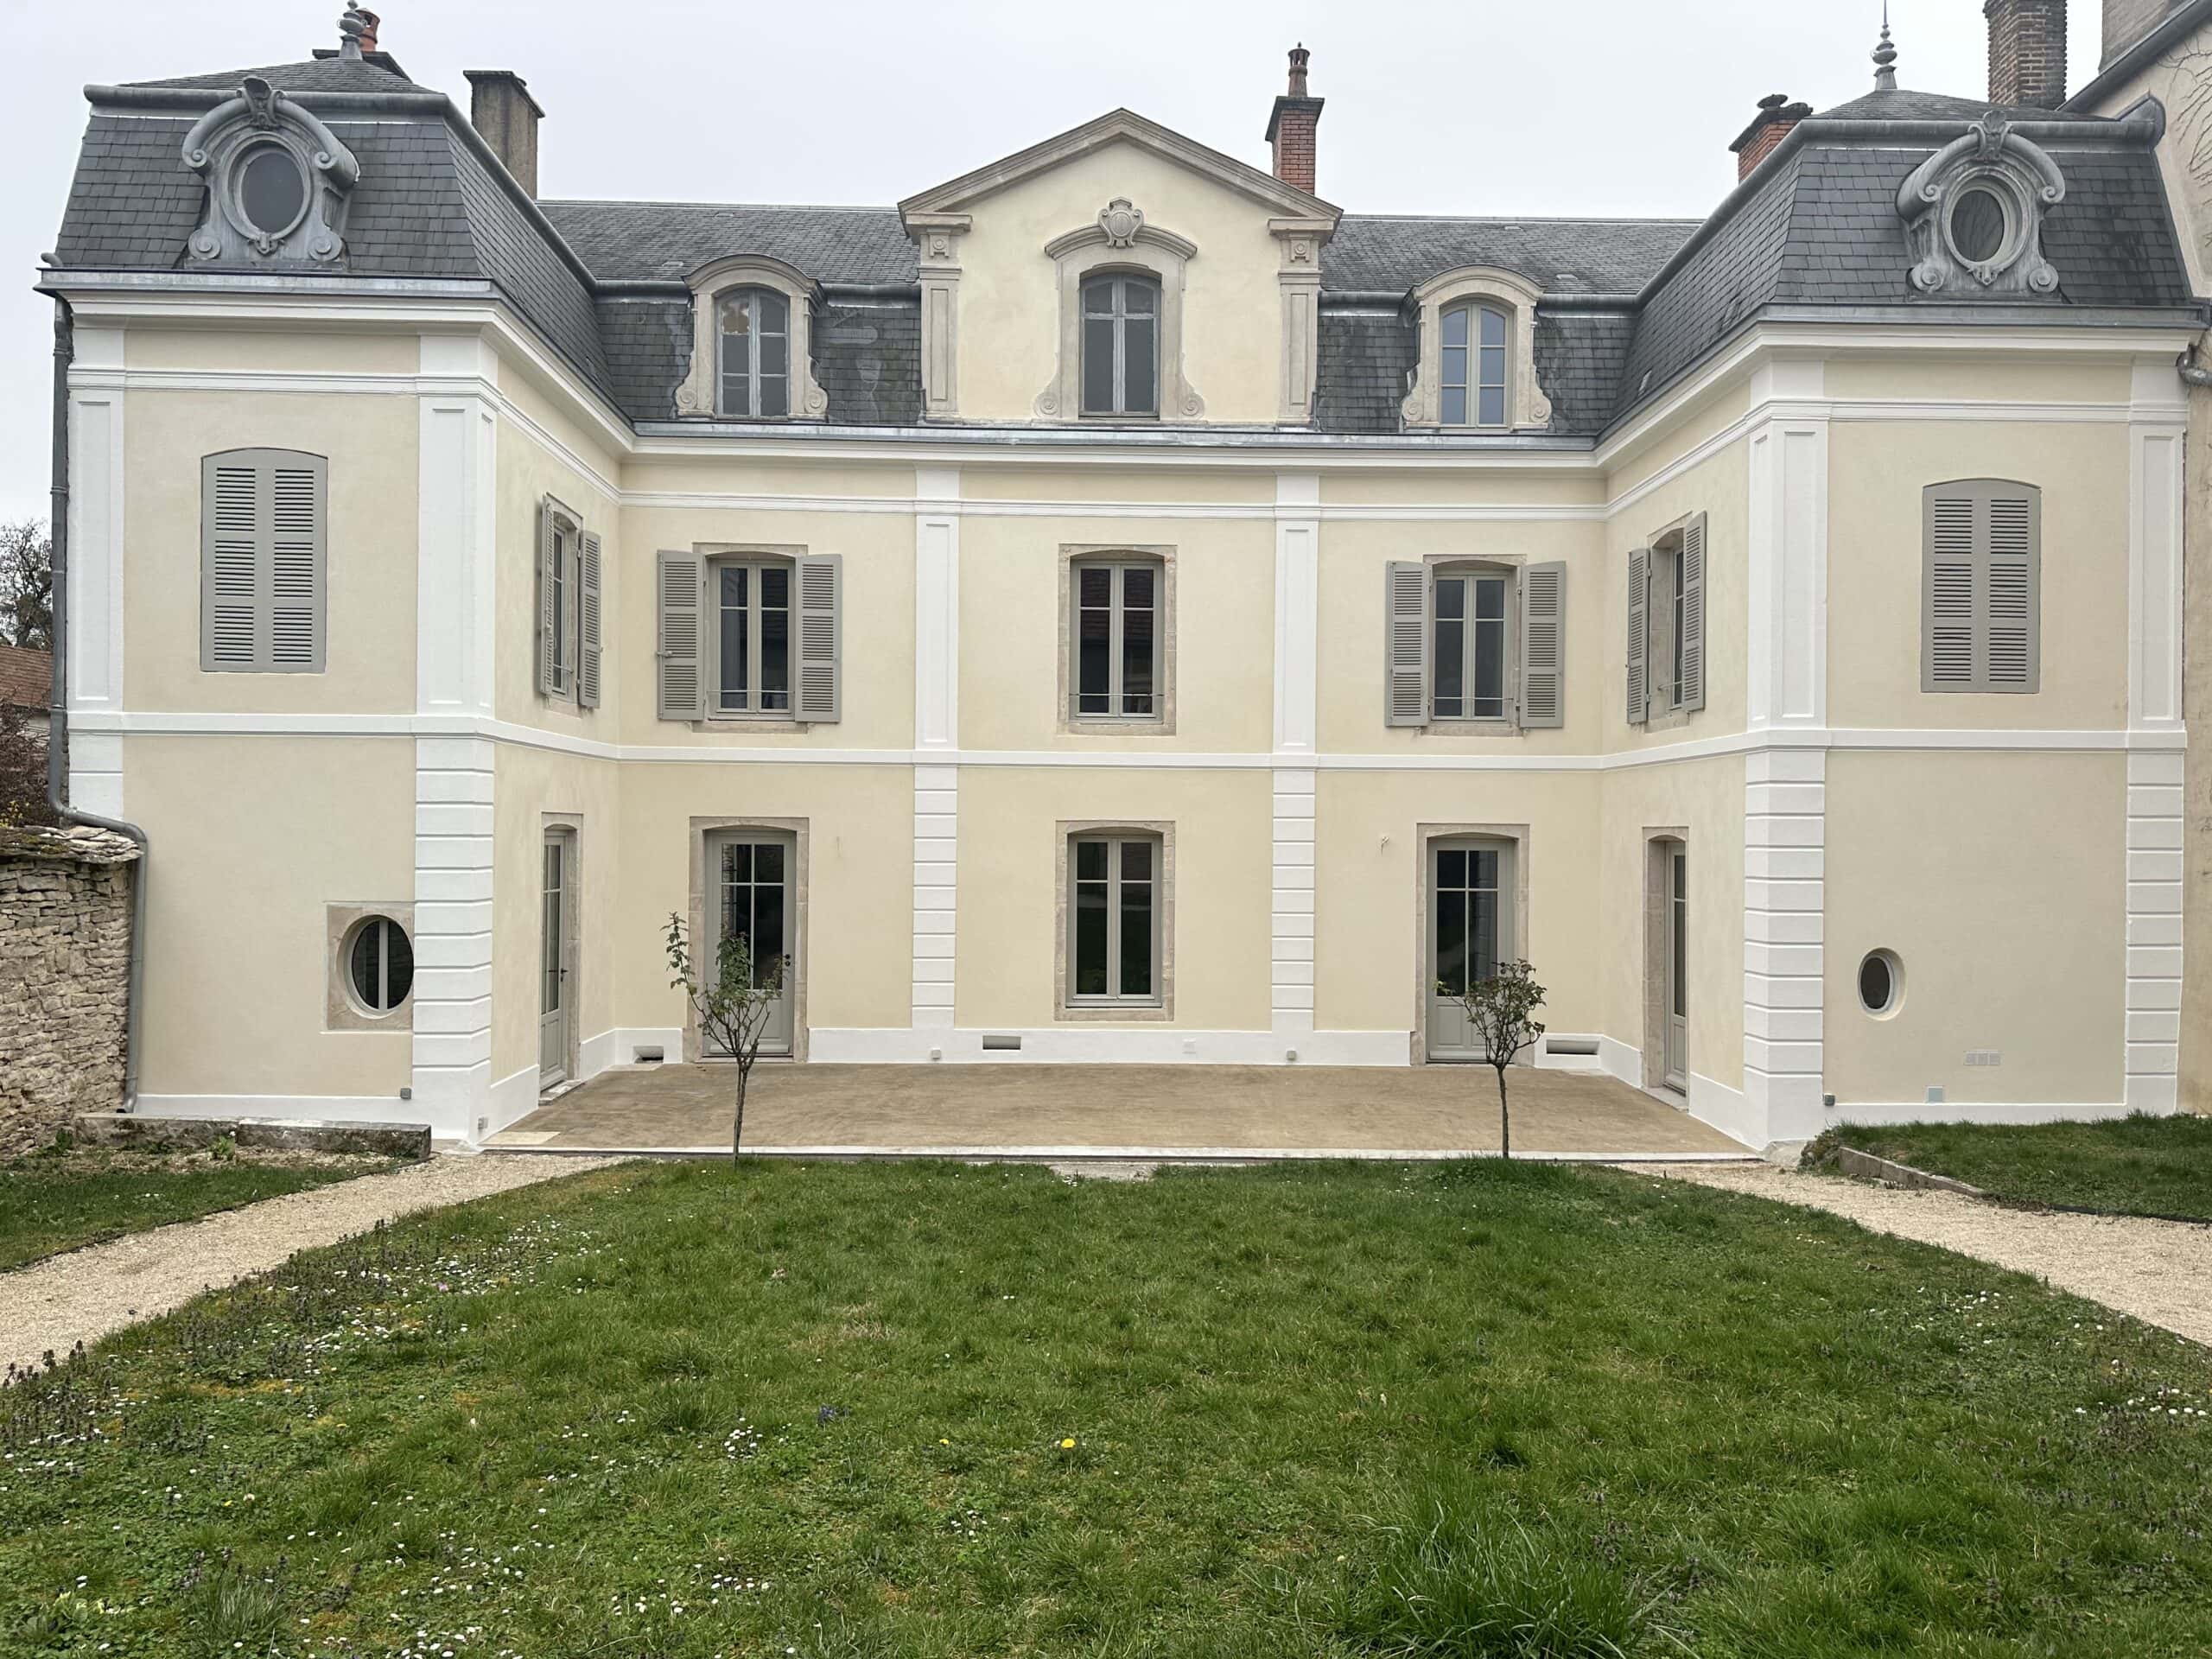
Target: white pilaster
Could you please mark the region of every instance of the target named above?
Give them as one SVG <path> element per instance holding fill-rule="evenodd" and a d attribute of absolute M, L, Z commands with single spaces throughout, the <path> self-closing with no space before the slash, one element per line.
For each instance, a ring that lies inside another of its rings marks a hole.
<path fill-rule="evenodd" d="M 2183 462 L 2187 410 L 2176 368 L 2170 359 L 2139 360 L 2133 375 L 2130 428 L 2129 616 L 2129 726 L 2135 730 L 2179 730 L 2183 723 Z"/>
<path fill-rule="evenodd" d="M 75 329 L 69 398 L 70 443 L 67 622 L 67 712 L 117 713 L 124 708 L 124 330 L 81 325 Z M 69 798 L 76 806 L 103 816 L 121 817 L 123 807 L 120 738 L 96 740 L 71 734 Z"/>
<path fill-rule="evenodd" d="M 441 1135 L 473 1140 L 501 1126 L 492 1120 L 491 1042 L 493 924 L 495 745 L 487 738 L 419 737 L 416 742 L 415 876 L 412 1084 L 414 1109 Z M 418 397 L 417 713 L 491 717 L 494 712 L 496 516 L 496 357 L 479 337 L 424 335 L 421 341 L 421 373 L 441 383 Z"/>
<path fill-rule="evenodd" d="M 1753 729 L 1808 732 L 1808 747 L 1764 750 L 1745 757 L 1744 1092 L 1750 1139 L 1759 1144 L 1809 1140 L 1824 1128 L 1825 752 L 1811 734 L 1825 728 L 1829 416 L 1822 362 L 1780 359 L 1763 365 L 1753 377 L 1749 454 L 1747 717 Z"/>
<path fill-rule="evenodd" d="M 2124 1103 L 2130 1111 L 2171 1112 L 2178 1106 L 2177 1067 L 2183 956 L 2184 754 L 2178 751 L 2131 752 L 2127 771 L 2126 906 Z"/>
<path fill-rule="evenodd" d="M 1277 476 L 1274 749 L 1272 821 L 1271 1030 L 1287 1049 L 1313 1033 L 1315 1009 L 1317 789 L 1313 764 L 1318 741 L 1318 565 L 1319 526 L 1319 476 L 1311 473 L 1283 473 Z"/>
<path fill-rule="evenodd" d="M 958 609 L 960 474 L 957 468 L 920 467 L 916 483 L 915 652 L 914 885 L 912 973 L 912 1024 L 914 1029 L 950 1030 L 954 1026 L 958 820 Z"/>

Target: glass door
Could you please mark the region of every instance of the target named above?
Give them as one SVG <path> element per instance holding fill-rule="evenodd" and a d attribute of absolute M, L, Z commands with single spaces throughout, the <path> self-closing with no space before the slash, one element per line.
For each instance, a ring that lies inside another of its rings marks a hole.
<path fill-rule="evenodd" d="M 1687 850 L 1677 842 L 1666 854 L 1667 875 L 1666 1004 L 1663 1067 L 1664 1083 L 1672 1088 L 1687 1093 Z"/>
<path fill-rule="evenodd" d="M 570 945 L 568 910 L 569 885 L 571 879 L 569 837 L 557 830 L 546 835 L 543 850 L 542 902 L 540 1086 L 542 1090 L 563 1081 L 569 1074 L 572 983 L 569 963 Z"/>
<path fill-rule="evenodd" d="M 1482 1060 L 1487 1056 L 1456 997 L 1471 983 L 1496 976 L 1499 963 L 1515 959 L 1511 933 L 1512 847 L 1506 842 L 1454 841 L 1433 843 L 1430 852 L 1430 897 L 1427 935 L 1427 1057 L 1434 1060 Z"/>
<path fill-rule="evenodd" d="M 722 939 L 741 937 L 749 942 L 756 982 L 766 982 L 774 963 L 781 966 L 781 988 L 763 1033 L 760 1053 L 788 1057 L 793 1047 L 793 988 L 797 966 L 790 884 L 795 877 L 796 837 L 772 831 L 739 830 L 718 835 L 709 841 L 709 950 L 699 969 L 705 975 L 716 973 Z"/>

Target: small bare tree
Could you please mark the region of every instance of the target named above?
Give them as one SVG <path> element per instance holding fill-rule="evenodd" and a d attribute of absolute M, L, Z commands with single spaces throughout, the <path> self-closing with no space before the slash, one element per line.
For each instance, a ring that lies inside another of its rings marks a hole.
<path fill-rule="evenodd" d="M 743 1126 L 751 1070 L 759 1056 L 766 1027 L 781 996 L 785 965 L 781 958 L 755 966 L 749 938 L 733 931 L 721 939 L 710 977 L 693 961 L 682 918 L 671 912 L 666 932 L 666 955 L 673 988 L 683 990 L 695 1013 L 703 1037 L 726 1052 L 736 1065 L 737 1084 L 732 1146 L 734 1160 L 741 1155 Z"/>
<path fill-rule="evenodd" d="M 1480 979 L 1470 978 L 1463 989 L 1456 991 L 1440 982 L 1439 991 L 1461 1007 L 1497 1072 L 1500 1103 L 1503 1156 L 1510 1160 L 1510 1109 L 1507 1091 L 1507 1071 L 1518 1058 L 1542 1038 L 1547 1027 L 1533 1016 L 1545 1001 L 1546 989 L 1534 980 L 1532 964 L 1524 960 L 1499 965 L 1494 976 Z"/>

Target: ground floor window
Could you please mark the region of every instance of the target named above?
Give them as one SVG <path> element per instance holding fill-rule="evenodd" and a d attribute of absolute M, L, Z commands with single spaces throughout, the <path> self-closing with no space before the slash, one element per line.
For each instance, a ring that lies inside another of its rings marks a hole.
<path fill-rule="evenodd" d="M 364 1013 L 384 1015 L 399 1007 L 410 991 L 414 968 L 411 943 L 401 925 L 388 916 L 376 915 L 365 918 L 354 928 L 346 952 L 349 984 Z"/>
<path fill-rule="evenodd" d="M 1074 837 L 1070 847 L 1069 948 L 1068 987 L 1071 1003 L 1160 1005 L 1161 841 L 1154 835 L 1084 835 Z"/>

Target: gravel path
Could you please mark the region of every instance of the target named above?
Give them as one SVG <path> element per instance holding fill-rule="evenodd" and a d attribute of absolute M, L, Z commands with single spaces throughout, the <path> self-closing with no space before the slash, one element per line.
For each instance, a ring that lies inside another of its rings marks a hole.
<path fill-rule="evenodd" d="M 1872 1230 L 1923 1242 L 2023 1273 L 2202 1344 L 2212 1344 L 2212 1226 L 2142 1219 L 2022 1211 L 1940 1191 L 1893 1189 L 1832 1176 L 1797 1173 L 1764 1165 L 1719 1166 L 1631 1166 L 1638 1172 L 1828 1211 Z"/>
<path fill-rule="evenodd" d="M 440 1156 L 399 1170 L 271 1198 L 195 1220 L 170 1224 L 48 1259 L 0 1275 L 0 1364 L 36 1363 L 47 1351 L 63 1355 L 80 1339 L 88 1346 L 118 1328 L 163 1313 L 208 1289 L 276 1267 L 300 1250 L 325 1245 L 414 1211 L 454 1205 L 618 1162 L 607 1158 Z"/>

